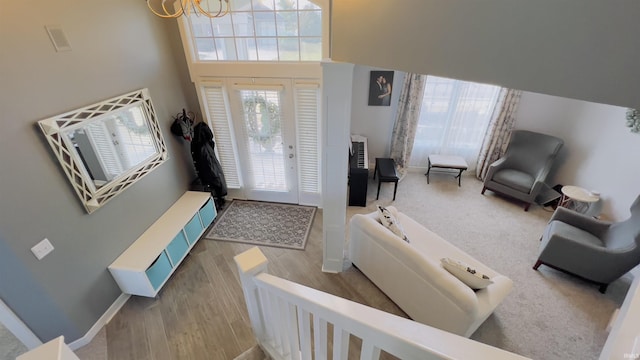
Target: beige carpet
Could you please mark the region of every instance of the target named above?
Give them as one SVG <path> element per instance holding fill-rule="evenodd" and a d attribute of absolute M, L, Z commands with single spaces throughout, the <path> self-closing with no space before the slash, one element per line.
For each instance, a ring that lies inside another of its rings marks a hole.
<path fill-rule="evenodd" d="M 393 184 L 382 184 L 379 201 L 374 200 L 377 184 L 370 180 L 367 207 L 348 207 L 348 217 L 355 213 L 373 212 L 376 204 L 393 205 L 433 231 L 499 272 L 514 280 L 514 288 L 492 316 L 472 335 L 472 339 L 535 359 L 544 360 L 597 359 L 608 334 L 605 329 L 614 310 L 621 305 L 630 284 L 630 278 L 623 278 L 610 285 L 606 294 L 599 294 L 597 286 L 541 265 L 539 272 L 531 269 L 537 257 L 540 235 L 552 213 L 539 206 L 534 206 L 526 213 L 520 203 L 500 197 L 489 191 L 481 195 L 482 183 L 469 175 L 463 176 L 461 188 L 450 175 L 432 173 L 430 186 L 422 173 L 410 173 L 399 183 L 396 201 L 391 201 L 393 194 Z"/>

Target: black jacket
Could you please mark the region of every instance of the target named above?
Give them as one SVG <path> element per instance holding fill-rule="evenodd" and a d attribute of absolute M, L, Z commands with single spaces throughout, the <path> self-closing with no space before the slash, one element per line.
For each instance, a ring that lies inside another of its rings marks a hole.
<path fill-rule="evenodd" d="M 222 168 L 214 152 L 215 143 L 213 139 L 213 135 L 211 130 L 207 124 L 202 121 L 195 125 L 193 138 L 191 144 L 191 152 L 193 161 L 199 178 L 202 184 L 210 187 L 214 196 L 218 198 L 221 198 L 227 195 L 227 187 L 226 182 Z"/>

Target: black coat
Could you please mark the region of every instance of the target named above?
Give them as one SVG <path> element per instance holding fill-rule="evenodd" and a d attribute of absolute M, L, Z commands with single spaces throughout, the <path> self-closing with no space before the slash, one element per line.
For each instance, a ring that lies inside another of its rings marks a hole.
<path fill-rule="evenodd" d="M 215 143 L 213 139 L 213 135 L 211 130 L 205 122 L 200 122 L 194 126 L 194 133 L 191 145 L 191 152 L 193 161 L 199 178 L 202 184 L 210 187 L 214 196 L 218 198 L 221 198 L 227 195 L 227 187 L 226 182 L 222 168 L 214 152 Z"/>

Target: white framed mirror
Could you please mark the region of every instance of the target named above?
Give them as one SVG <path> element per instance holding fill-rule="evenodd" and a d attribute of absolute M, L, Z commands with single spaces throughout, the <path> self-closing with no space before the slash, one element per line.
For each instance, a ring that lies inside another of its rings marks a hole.
<path fill-rule="evenodd" d="M 93 212 L 167 160 L 167 150 L 150 97 L 148 89 L 142 89 L 49 118 L 37 122 L 40 127 L 64 171 L 88 213 Z"/>

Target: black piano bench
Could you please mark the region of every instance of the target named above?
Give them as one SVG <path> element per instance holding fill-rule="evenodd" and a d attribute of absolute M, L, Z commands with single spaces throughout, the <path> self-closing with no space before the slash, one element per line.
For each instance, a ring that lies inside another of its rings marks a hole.
<path fill-rule="evenodd" d="M 376 158 L 373 180 L 378 176 L 378 186 L 376 199 L 377 201 L 379 197 L 380 187 L 381 183 L 386 182 L 391 182 L 395 183 L 394 190 L 393 200 L 395 201 L 397 188 L 399 177 L 397 176 L 395 164 L 394 160 L 390 158 Z"/>

